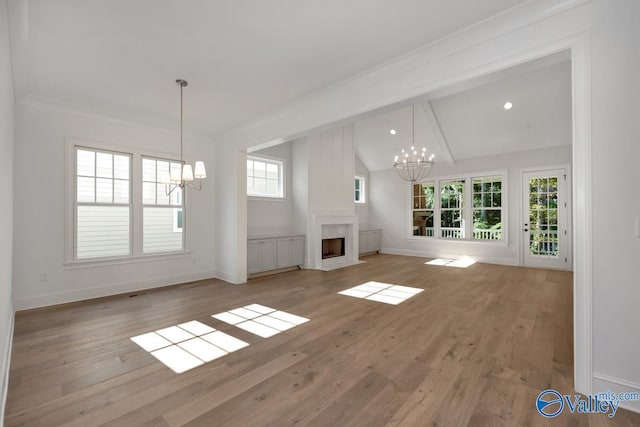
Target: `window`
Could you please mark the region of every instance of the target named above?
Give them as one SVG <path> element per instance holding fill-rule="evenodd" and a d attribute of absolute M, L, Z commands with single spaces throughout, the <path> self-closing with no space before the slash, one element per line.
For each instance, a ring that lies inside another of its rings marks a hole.
<path fill-rule="evenodd" d="M 248 156 L 247 161 L 247 196 L 275 198 L 284 198 L 283 185 L 283 161 L 274 159 L 254 156 Z"/>
<path fill-rule="evenodd" d="M 169 254 L 184 251 L 186 246 L 185 226 L 187 221 L 183 191 L 178 187 L 167 196 L 165 182 L 172 170 L 178 170 L 181 164 L 175 160 L 150 157 L 134 150 L 128 152 L 111 150 L 107 147 L 87 147 L 80 144 L 69 144 L 68 155 L 74 167 L 69 173 L 69 213 L 67 217 L 68 233 L 65 242 L 65 259 L 69 262 L 101 262 L 105 260 L 126 258 L 144 255 Z"/>
<path fill-rule="evenodd" d="M 184 249 L 183 228 L 183 212 L 184 208 L 181 188 L 177 187 L 168 196 L 166 192 L 166 185 L 161 182 L 163 177 L 170 176 L 171 170 L 180 170 L 180 163 L 176 161 L 142 157 L 142 193 L 143 201 L 142 250 L 143 254 L 179 251 Z"/>
<path fill-rule="evenodd" d="M 364 177 L 356 176 L 355 179 L 355 195 L 354 197 L 355 203 L 365 203 L 365 179 Z"/>
<path fill-rule="evenodd" d="M 440 183 L 440 193 L 441 237 L 445 238 L 464 239 L 465 235 L 464 230 L 464 202 L 465 180 L 456 180 L 454 181 L 444 181 Z"/>
<path fill-rule="evenodd" d="M 434 237 L 434 218 L 435 196 L 435 185 L 433 181 L 428 183 L 421 183 L 413 184 L 412 188 L 412 232 L 414 236 L 419 236 Z"/>
<path fill-rule="evenodd" d="M 503 226 L 505 219 L 503 193 L 505 185 L 505 173 L 499 173 L 494 172 L 480 175 L 469 175 L 454 179 L 445 179 L 411 184 L 411 199 L 410 236 L 441 239 L 486 241 L 505 241 Z M 472 217 L 473 221 L 465 220 Z"/>
<path fill-rule="evenodd" d="M 502 177 L 498 176 L 493 177 L 487 177 L 473 178 L 473 239 L 484 240 L 502 240 Z"/>
<path fill-rule="evenodd" d="M 83 259 L 124 256 L 131 255 L 131 155 L 81 147 L 75 147 L 75 216 L 74 255 L 76 259 Z"/>

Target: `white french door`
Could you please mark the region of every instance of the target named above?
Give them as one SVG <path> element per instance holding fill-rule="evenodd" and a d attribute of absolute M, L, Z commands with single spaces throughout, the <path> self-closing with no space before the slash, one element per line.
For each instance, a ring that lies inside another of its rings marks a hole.
<path fill-rule="evenodd" d="M 571 270 L 570 231 L 568 190 L 570 187 L 568 171 L 563 168 L 550 170 L 528 171 L 522 173 L 523 199 L 523 219 L 522 223 L 523 243 L 523 265 L 529 267 Z"/>

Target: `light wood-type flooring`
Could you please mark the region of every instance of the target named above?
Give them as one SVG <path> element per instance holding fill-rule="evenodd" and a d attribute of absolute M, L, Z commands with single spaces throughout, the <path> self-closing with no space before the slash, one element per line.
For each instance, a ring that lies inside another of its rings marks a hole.
<path fill-rule="evenodd" d="M 213 279 L 130 296 L 126 295 L 18 313 L 16 319 L 5 426 L 288 426 L 520 426 L 531 425 L 576 426 L 640 426 L 640 415 L 620 409 L 612 421 L 603 415 L 562 414 L 549 422 L 534 409 L 536 395 L 548 387 L 572 394 L 572 273 L 483 264 L 462 268 L 425 265 L 425 258 L 373 255 L 365 258 L 366 263 L 330 272 L 303 270 L 254 279 L 243 285 L 232 285 Z M 129 339 L 133 336 L 196 319 L 248 342 L 250 346 L 179 375 L 173 372 Z M 254 302 L 308 318 L 309 322 L 269 338 L 262 338 L 209 316 Z M 369 280 L 421 288 L 425 291 L 396 306 L 336 294 Z"/>

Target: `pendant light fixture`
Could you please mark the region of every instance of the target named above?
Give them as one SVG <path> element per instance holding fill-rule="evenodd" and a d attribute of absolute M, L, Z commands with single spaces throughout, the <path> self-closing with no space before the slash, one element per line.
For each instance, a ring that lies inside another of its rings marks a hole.
<path fill-rule="evenodd" d="M 187 186 L 199 191 L 202 189 L 202 180 L 206 178 L 206 171 L 204 161 L 196 161 L 194 167 L 189 164 L 185 164 L 183 157 L 183 90 L 188 84 L 187 80 L 179 79 L 175 83 L 180 86 L 180 168 L 172 168 L 171 173 L 163 178 L 167 195 L 171 194 L 176 188 L 180 188 L 184 191 Z"/>

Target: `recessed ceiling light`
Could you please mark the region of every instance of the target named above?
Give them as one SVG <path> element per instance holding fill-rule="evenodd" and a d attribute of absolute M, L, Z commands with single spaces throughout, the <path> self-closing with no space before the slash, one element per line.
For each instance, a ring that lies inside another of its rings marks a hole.
<path fill-rule="evenodd" d="M 396 133 L 397 133 L 395 129 L 390 129 L 390 131 L 389 131 L 391 135 L 396 135 Z"/>
<path fill-rule="evenodd" d="M 508 101 L 503 105 L 505 106 L 503 106 L 505 110 L 509 110 L 513 108 L 513 103 Z"/>

